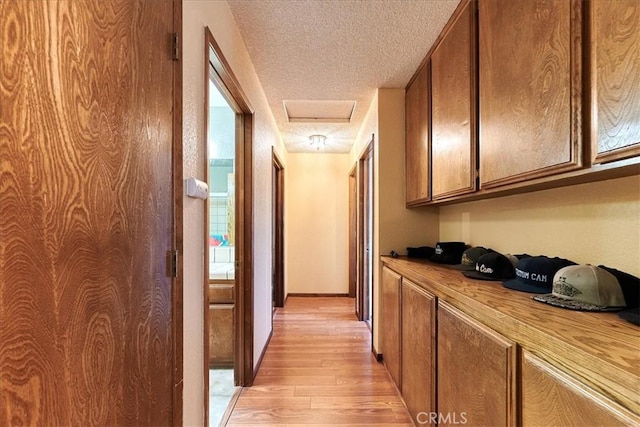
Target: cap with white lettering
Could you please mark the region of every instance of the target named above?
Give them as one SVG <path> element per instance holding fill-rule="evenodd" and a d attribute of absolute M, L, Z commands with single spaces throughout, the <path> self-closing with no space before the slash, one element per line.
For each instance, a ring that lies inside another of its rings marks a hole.
<path fill-rule="evenodd" d="M 477 262 L 475 271 L 463 271 L 464 275 L 471 278 L 483 280 L 506 280 L 514 277 L 514 267 L 510 260 L 504 255 L 497 252 L 490 252 L 481 256 L 480 257 Z"/>
<path fill-rule="evenodd" d="M 615 276 L 603 269 L 592 265 L 575 265 L 562 268 L 555 274 L 553 284 L 553 293 L 534 296 L 532 299 L 556 306 L 575 310 L 592 311 L 616 311 L 626 307 L 625 299 L 619 283 Z"/>
<path fill-rule="evenodd" d="M 553 279 L 556 272 L 562 268 L 571 265 L 575 265 L 575 262 L 560 258 L 551 258 L 544 256 L 523 258 L 518 261 L 515 267 L 515 279 L 503 282 L 504 287 L 525 292 L 543 294 L 552 292 Z"/>
<path fill-rule="evenodd" d="M 434 252 L 435 252 L 433 256 L 430 257 L 431 261 L 443 264 L 459 264 L 463 253 L 467 248 L 466 243 L 462 242 L 437 242 Z"/>
<path fill-rule="evenodd" d="M 459 270 L 464 271 L 470 271 L 475 270 L 476 264 L 480 256 L 492 251 L 481 246 L 477 246 L 468 249 L 463 252 L 461 262 L 460 264 L 454 265 L 452 267 Z"/>

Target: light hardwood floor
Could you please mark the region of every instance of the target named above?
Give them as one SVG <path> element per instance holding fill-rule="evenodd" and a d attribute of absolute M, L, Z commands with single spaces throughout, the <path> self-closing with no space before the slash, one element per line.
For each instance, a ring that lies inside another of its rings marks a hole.
<path fill-rule="evenodd" d="M 273 335 L 253 386 L 242 391 L 228 421 L 228 426 L 264 425 L 277 426 L 317 425 L 368 426 L 412 426 L 411 419 L 396 389 L 384 367 L 375 360 L 371 353 L 370 332 L 365 323 L 355 320 L 353 299 L 329 297 L 292 297 L 287 300 L 286 307 L 278 310 L 274 319 Z"/>

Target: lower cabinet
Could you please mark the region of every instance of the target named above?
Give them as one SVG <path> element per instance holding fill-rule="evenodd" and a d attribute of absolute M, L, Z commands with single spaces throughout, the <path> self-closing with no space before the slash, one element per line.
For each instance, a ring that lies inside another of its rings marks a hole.
<path fill-rule="evenodd" d="M 435 347 L 436 297 L 407 279 L 402 278 L 402 308 L 401 312 L 402 326 L 402 364 L 402 385 L 401 389 L 404 400 L 413 420 L 421 422 L 425 414 L 435 413 L 436 409 L 436 372 Z"/>
<path fill-rule="evenodd" d="M 529 352 L 524 351 L 522 359 L 522 425 L 527 426 L 552 425 L 573 426 L 592 426 L 637 425 L 638 420 L 627 414 L 613 402 L 542 360 Z"/>
<path fill-rule="evenodd" d="M 516 344 L 500 335 L 448 304 L 439 302 L 438 308 L 437 347 L 437 396 L 439 421 L 441 425 L 466 423 L 475 426 L 511 426 L 517 423 L 516 406 Z"/>
<path fill-rule="evenodd" d="M 514 313 L 491 306 L 491 314 L 470 298 L 476 296 L 463 285 L 453 290 L 455 277 L 444 268 L 429 265 L 424 267 L 424 281 L 415 273 L 422 263 L 408 264 L 409 279 L 383 264 L 381 281 L 380 341 L 386 367 L 395 381 L 415 425 L 528 426 L 640 426 L 640 413 L 637 408 L 637 358 L 629 341 L 638 335 L 623 324 L 612 330 L 629 351 L 617 350 L 619 357 L 606 359 L 592 371 L 584 369 L 585 361 L 569 338 L 560 345 L 541 346 L 528 336 L 539 334 L 541 324 L 548 328 L 551 323 L 546 316 L 544 322 L 530 326 L 523 321 L 515 329 L 505 325 Z M 609 371 L 612 361 L 625 361 L 630 369 L 623 371 Z M 576 335 L 580 340 L 598 326 L 586 317 L 589 330 Z M 613 339 L 603 347 L 616 349 L 616 343 Z M 613 382 L 626 374 L 630 375 L 619 385 Z M 596 338 L 603 335 L 594 331 L 594 343 Z M 519 318 L 531 320 L 532 315 Z"/>
<path fill-rule="evenodd" d="M 381 317 L 384 321 L 380 322 L 381 328 L 381 335 L 380 337 L 384 363 L 392 378 L 398 387 L 401 388 L 401 354 L 400 339 L 401 335 L 400 312 L 400 302 L 401 276 L 387 267 L 383 267 L 381 277 Z"/>

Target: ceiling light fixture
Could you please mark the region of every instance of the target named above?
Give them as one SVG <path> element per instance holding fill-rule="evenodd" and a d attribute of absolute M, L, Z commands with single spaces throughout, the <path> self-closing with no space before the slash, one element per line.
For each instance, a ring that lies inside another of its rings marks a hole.
<path fill-rule="evenodd" d="M 318 134 L 317 134 L 309 136 L 310 143 L 312 147 L 313 146 L 315 145 L 317 150 L 320 150 L 320 147 L 326 145 L 326 136 Z"/>

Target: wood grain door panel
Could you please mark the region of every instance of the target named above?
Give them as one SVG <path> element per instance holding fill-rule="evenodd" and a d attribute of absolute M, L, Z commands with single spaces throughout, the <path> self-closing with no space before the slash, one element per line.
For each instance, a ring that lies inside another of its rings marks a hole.
<path fill-rule="evenodd" d="M 398 387 L 401 388 L 401 329 L 400 309 L 401 287 L 402 276 L 383 266 L 381 278 L 381 335 L 380 337 L 384 363 L 392 378 Z"/>
<path fill-rule="evenodd" d="M 636 0 L 595 0 L 590 2 L 591 66 L 592 162 L 602 163 L 640 155 L 640 71 L 640 3 Z"/>
<path fill-rule="evenodd" d="M 430 63 L 426 63 L 420 70 L 413 81 L 406 89 L 405 107 L 406 111 L 406 160 L 406 197 L 407 205 L 431 200 L 431 185 L 430 181 L 431 169 L 431 149 L 430 145 L 431 135 L 430 127 L 431 115 L 430 80 Z"/>
<path fill-rule="evenodd" d="M 484 0 L 479 2 L 479 139 L 481 187 L 487 188 L 554 174 L 582 167 L 582 97 L 581 48 L 582 2 L 578 0 L 534 0 L 528 1 Z"/>
<path fill-rule="evenodd" d="M 631 414 L 613 402 L 594 391 L 532 354 L 525 351 L 522 358 L 522 426 L 554 425 L 575 426 L 597 426 L 636 425 L 640 424 L 640 417 Z"/>
<path fill-rule="evenodd" d="M 414 420 L 420 420 L 419 413 L 423 412 L 427 413 L 436 412 L 436 297 L 403 277 L 402 282 L 402 337 L 401 341 L 402 369 L 402 396 L 411 415 Z"/>
<path fill-rule="evenodd" d="M 209 356 L 209 368 L 234 367 L 234 304 L 210 304 L 209 309 L 209 345 L 210 349 Z"/>
<path fill-rule="evenodd" d="M 172 147 L 173 64 L 169 47 L 173 25 L 173 4 L 171 0 L 143 1 L 76 2 L 0 1 L 1 60 L 0 71 L 0 287 L 0 425 L 169 425 L 173 423 L 172 279 L 167 276 L 167 251 L 173 249 Z"/>
<path fill-rule="evenodd" d="M 500 335 L 458 310 L 440 300 L 438 304 L 437 354 L 438 372 L 437 376 L 438 392 L 438 413 L 450 415 L 457 420 L 466 419 L 468 425 L 505 426 L 515 426 L 517 421 L 516 406 L 516 344 Z"/>
<path fill-rule="evenodd" d="M 467 2 L 453 24 L 431 56 L 432 72 L 432 136 L 431 140 L 432 158 L 432 198 L 437 199 L 462 194 L 474 191 L 476 186 L 476 73 L 475 24 L 474 3 Z"/>

